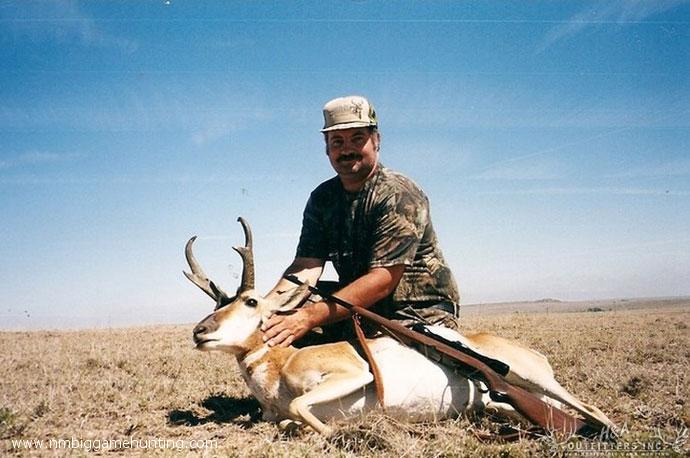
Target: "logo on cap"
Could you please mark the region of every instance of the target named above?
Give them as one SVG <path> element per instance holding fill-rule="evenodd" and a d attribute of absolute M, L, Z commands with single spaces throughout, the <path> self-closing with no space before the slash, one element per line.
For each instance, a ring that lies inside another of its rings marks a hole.
<path fill-rule="evenodd" d="M 352 100 L 352 112 L 360 118 L 362 118 L 363 104 L 362 100 L 358 102 L 354 100 Z"/>

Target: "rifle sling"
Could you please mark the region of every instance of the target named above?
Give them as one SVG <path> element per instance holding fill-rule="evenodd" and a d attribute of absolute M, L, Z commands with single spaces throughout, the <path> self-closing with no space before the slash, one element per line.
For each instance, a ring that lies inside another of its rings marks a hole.
<path fill-rule="evenodd" d="M 384 395 L 384 388 L 380 371 L 367 342 L 363 331 L 361 327 L 360 317 L 357 313 L 352 315 L 353 326 L 361 348 L 368 362 L 374 379 L 374 383 L 377 399 L 379 405 L 385 412 Z"/>

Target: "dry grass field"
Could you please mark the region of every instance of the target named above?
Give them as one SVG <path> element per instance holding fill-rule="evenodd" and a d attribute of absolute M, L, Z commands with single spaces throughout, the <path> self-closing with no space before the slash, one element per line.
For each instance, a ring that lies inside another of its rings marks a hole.
<path fill-rule="evenodd" d="M 485 330 L 520 341 L 548 355 L 561 384 L 582 399 L 595 404 L 623 429 L 618 443 L 547 437 L 506 444 L 480 442 L 472 431 L 491 428 L 485 421 L 473 423 L 466 419 L 428 424 L 401 424 L 377 413 L 348 424 L 338 424 L 332 437 L 321 437 L 307 430 L 292 436 L 282 435 L 274 424 L 259 421 L 259 408 L 239 376 L 234 359 L 226 355 L 196 352 L 191 341 L 192 325 L 84 331 L 1 332 L 0 339 L 2 376 L 0 380 L 0 454 L 83 455 L 90 453 L 131 455 L 154 451 L 163 456 L 182 454 L 254 457 L 353 456 L 441 457 L 446 456 L 579 456 L 607 455 L 613 447 L 617 456 L 651 450 L 646 456 L 688 456 L 690 331 L 690 300 L 636 303 L 636 307 L 602 306 L 559 314 L 558 303 L 548 307 L 549 312 L 524 312 L 504 307 L 500 313 L 483 313 L 475 308 L 463 318 L 464 331 Z"/>

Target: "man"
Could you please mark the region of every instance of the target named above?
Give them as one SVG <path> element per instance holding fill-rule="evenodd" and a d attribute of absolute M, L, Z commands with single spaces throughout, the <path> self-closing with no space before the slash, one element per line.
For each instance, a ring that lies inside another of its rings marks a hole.
<path fill-rule="evenodd" d="M 333 99 L 323 107 L 325 123 L 323 130 L 327 156 L 337 176 L 323 183 L 313 191 L 304 211 L 302 230 L 295 259 L 285 272 L 314 285 L 319 279 L 326 261 L 331 261 L 339 275 L 339 287 L 334 291 L 336 296 L 352 304 L 370 308 L 377 313 L 406 325 L 419 321 L 457 329 L 459 295 L 454 278 L 442 256 L 430 218 L 428 199 L 421 189 L 409 179 L 384 167 L 379 161 L 381 139 L 374 107 L 363 97 L 350 96 Z M 350 314 L 344 307 L 318 299 L 286 314 L 275 314 L 263 325 L 264 339 L 270 345 L 288 346 L 315 328 L 322 327 L 325 333 L 347 337 L 347 326 L 343 326 Z M 268 295 L 279 294 L 295 286 L 282 278 Z"/>

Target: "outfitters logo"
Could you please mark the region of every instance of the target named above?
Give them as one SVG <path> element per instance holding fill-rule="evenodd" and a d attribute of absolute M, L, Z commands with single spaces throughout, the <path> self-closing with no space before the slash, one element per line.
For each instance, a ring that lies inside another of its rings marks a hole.
<path fill-rule="evenodd" d="M 629 456 L 639 457 L 643 456 L 656 457 L 676 456 L 680 454 L 687 454 L 688 427 L 682 426 L 673 431 L 662 431 L 658 429 L 651 435 L 632 435 L 625 424 L 616 435 L 607 430 L 602 431 L 600 437 L 589 440 L 580 440 L 573 437 L 560 439 L 552 436 L 545 436 L 545 443 L 549 456 L 582 457 L 609 457 Z"/>

